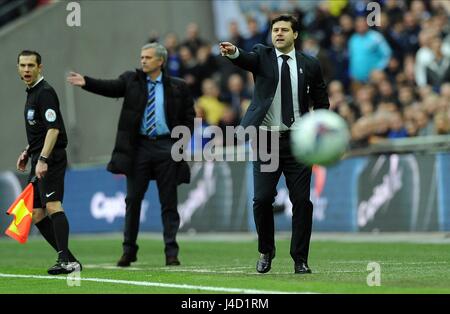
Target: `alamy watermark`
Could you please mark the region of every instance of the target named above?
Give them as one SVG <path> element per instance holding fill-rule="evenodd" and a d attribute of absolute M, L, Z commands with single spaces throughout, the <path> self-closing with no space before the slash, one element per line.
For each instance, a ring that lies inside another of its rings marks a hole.
<path fill-rule="evenodd" d="M 369 262 L 367 266 L 367 271 L 371 271 L 370 272 L 367 277 L 366 281 L 368 286 L 372 287 L 375 286 L 381 286 L 381 267 L 379 263 L 375 262 Z"/>
<path fill-rule="evenodd" d="M 79 2 L 72 1 L 67 4 L 66 10 L 70 12 L 67 16 L 66 22 L 69 27 L 81 27 L 81 6 Z M 375 2 L 369 2 L 366 7 L 366 11 L 371 11 L 367 16 L 367 24 L 372 27 L 373 26 L 381 26 L 381 7 L 379 3 Z"/>
<path fill-rule="evenodd" d="M 66 7 L 66 10 L 71 12 L 67 15 L 66 20 L 66 24 L 70 27 L 80 27 L 81 25 L 81 5 L 77 2 L 69 2 Z"/>
<path fill-rule="evenodd" d="M 67 276 L 66 282 L 68 287 L 80 287 L 81 285 L 81 273 L 80 269 L 78 269 L 69 274 Z"/>
<path fill-rule="evenodd" d="M 280 132 L 276 130 L 269 131 L 253 126 L 249 126 L 245 128 L 241 126 L 225 126 L 225 133 L 219 126 L 209 126 L 202 128 L 202 118 L 194 118 L 194 135 L 192 135 L 190 129 L 186 126 L 178 126 L 174 127 L 171 133 L 172 138 L 177 140 L 173 145 L 171 151 L 171 156 L 174 161 L 178 162 L 183 160 L 186 161 L 260 161 L 260 172 L 275 172 L 279 166 L 279 148 Z M 238 147 L 242 147 L 246 140 L 250 140 L 251 148 L 247 153 L 241 154 L 237 153 Z M 188 149 L 192 140 L 196 144 L 200 144 L 200 149 L 196 149 L 190 154 L 185 153 Z M 203 147 L 201 144 L 205 138 L 209 140 Z M 227 147 L 227 154 L 223 154 L 223 147 Z M 195 130 L 202 130 L 197 133 Z M 221 139 L 221 141 L 216 141 L 216 139 Z"/>
<path fill-rule="evenodd" d="M 202 130 L 202 134 L 193 133 L 194 143 L 201 143 L 205 134 L 209 134 L 211 138 L 221 138 L 226 139 L 226 143 L 227 151 L 232 153 L 226 155 L 217 153 L 219 144 L 213 140 L 208 141 L 201 151 L 195 150 L 192 156 L 184 153 L 190 142 L 192 135 L 189 129 L 185 126 L 177 126 L 172 130 L 171 137 L 175 139 L 180 139 L 172 146 L 171 156 L 174 161 L 182 161 L 180 160 L 192 161 L 260 161 L 261 172 L 273 172 L 277 170 L 279 165 L 279 132 L 275 131 L 268 132 L 256 127 L 249 126 L 244 129 L 242 126 L 233 127 L 228 125 L 225 129 L 225 137 L 222 129 L 217 126 L 209 126 L 204 129 L 202 129 L 201 119 L 195 119 L 195 128 Z M 66 18 L 66 24 L 70 27 L 81 27 L 81 6 L 79 2 L 73 1 L 68 3 L 65 9 L 69 12 Z M 366 7 L 366 11 L 371 11 L 367 16 L 367 24 L 370 26 L 381 26 L 381 6 L 376 2 L 369 2 Z M 233 142 L 244 143 L 247 138 L 252 144 L 252 150 L 248 151 L 250 156 L 246 159 L 246 154 L 235 154 L 234 149 L 237 149 Z"/>
<path fill-rule="evenodd" d="M 379 3 L 375 2 L 369 2 L 366 7 L 366 11 L 371 11 L 367 16 L 366 20 L 368 25 L 368 26 L 372 27 L 373 26 L 381 26 L 381 7 Z"/>

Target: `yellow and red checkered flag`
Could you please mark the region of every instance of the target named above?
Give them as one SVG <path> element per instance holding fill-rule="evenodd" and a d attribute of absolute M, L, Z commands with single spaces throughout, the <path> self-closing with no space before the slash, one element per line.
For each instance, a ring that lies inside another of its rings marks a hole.
<path fill-rule="evenodd" d="M 8 210 L 7 213 L 9 215 L 14 215 L 14 219 L 6 231 L 5 234 L 23 244 L 27 241 L 29 233 L 31 228 L 32 220 L 32 215 L 34 195 L 34 190 L 33 183 L 29 183 L 21 194 L 17 198 Z"/>

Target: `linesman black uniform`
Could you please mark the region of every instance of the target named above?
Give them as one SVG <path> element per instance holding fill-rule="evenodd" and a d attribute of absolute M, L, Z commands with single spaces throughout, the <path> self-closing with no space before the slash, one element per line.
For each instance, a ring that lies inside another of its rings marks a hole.
<path fill-rule="evenodd" d="M 27 100 L 25 108 L 26 133 L 29 145 L 28 154 L 30 156 L 32 168 L 29 177 L 30 182 L 35 172 L 35 168 L 42 150 L 48 129 L 59 129 L 59 134 L 56 142 L 51 154 L 46 161 L 48 165 L 48 173 L 35 185 L 34 204 L 34 208 L 45 208 L 46 202 L 57 201 L 63 202 L 64 192 L 64 180 L 67 163 L 66 149 L 68 142 L 66 132 L 62 116 L 60 110 L 59 102 L 56 91 L 43 79 L 31 88 L 27 88 Z"/>
<path fill-rule="evenodd" d="M 48 168 L 46 175 L 34 182 L 34 209 L 42 208 L 47 212 L 46 216 L 35 224 L 49 244 L 58 252 L 58 258 L 56 264 L 48 269 L 48 273 L 52 275 L 67 274 L 77 270 L 82 270 L 82 265 L 73 255 L 68 248 L 69 224 L 64 211 L 60 211 L 50 214 L 46 208 L 48 202 L 63 202 L 64 194 L 64 180 L 67 163 L 66 147 L 68 143 L 67 136 L 56 91 L 42 78 L 34 86 L 27 88 L 27 99 L 24 113 L 27 137 L 29 146 L 26 151 L 27 156 L 31 159 L 31 171 L 28 179 L 29 183 L 35 175 L 36 166 L 39 160 L 44 161 Z M 47 134 L 49 129 L 58 129 L 59 133 L 55 144 L 49 156 L 41 156 Z"/>

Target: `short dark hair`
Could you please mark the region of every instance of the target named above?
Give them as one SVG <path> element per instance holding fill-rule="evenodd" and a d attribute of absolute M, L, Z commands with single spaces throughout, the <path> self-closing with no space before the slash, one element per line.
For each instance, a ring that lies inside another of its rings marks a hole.
<path fill-rule="evenodd" d="M 20 52 L 17 58 L 17 63 L 19 63 L 21 55 L 22 56 L 30 56 L 34 55 L 36 58 L 37 65 L 40 65 L 42 60 L 41 56 L 38 52 L 30 50 L 24 50 Z"/>
<path fill-rule="evenodd" d="M 284 14 L 274 18 L 271 22 L 271 30 L 276 22 L 283 21 L 290 22 L 291 24 L 292 29 L 294 33 L 299 31 L 299 25 L 298 21 L 294 16 L 286 14 Z"/>

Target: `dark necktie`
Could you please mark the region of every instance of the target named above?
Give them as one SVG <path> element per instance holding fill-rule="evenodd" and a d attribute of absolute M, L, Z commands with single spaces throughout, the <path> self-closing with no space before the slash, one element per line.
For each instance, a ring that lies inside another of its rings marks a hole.
<path fill-rule="evenodd" d="M 281 69 L 281 97 L 282 121 L 285 125 L 289 127 L 292 125 L 294 116 L 293 109 L 293 99 L 291 83 L 290 74 L 290 70 L 289 66 L 287 62 L 290 57 L 287 55 L 281 55 L 283 61 Z"/>
<path fill-rule="evenodd" d="M 144 133 L 149 136 L 155 136 L 156 134 L 156 114 L 155 93 L 155 89 L 156 83 L 152 82 L 151 81 L 150 85 L 148 97 L 148 100 L 146 108 L 144 115 Z"/>

